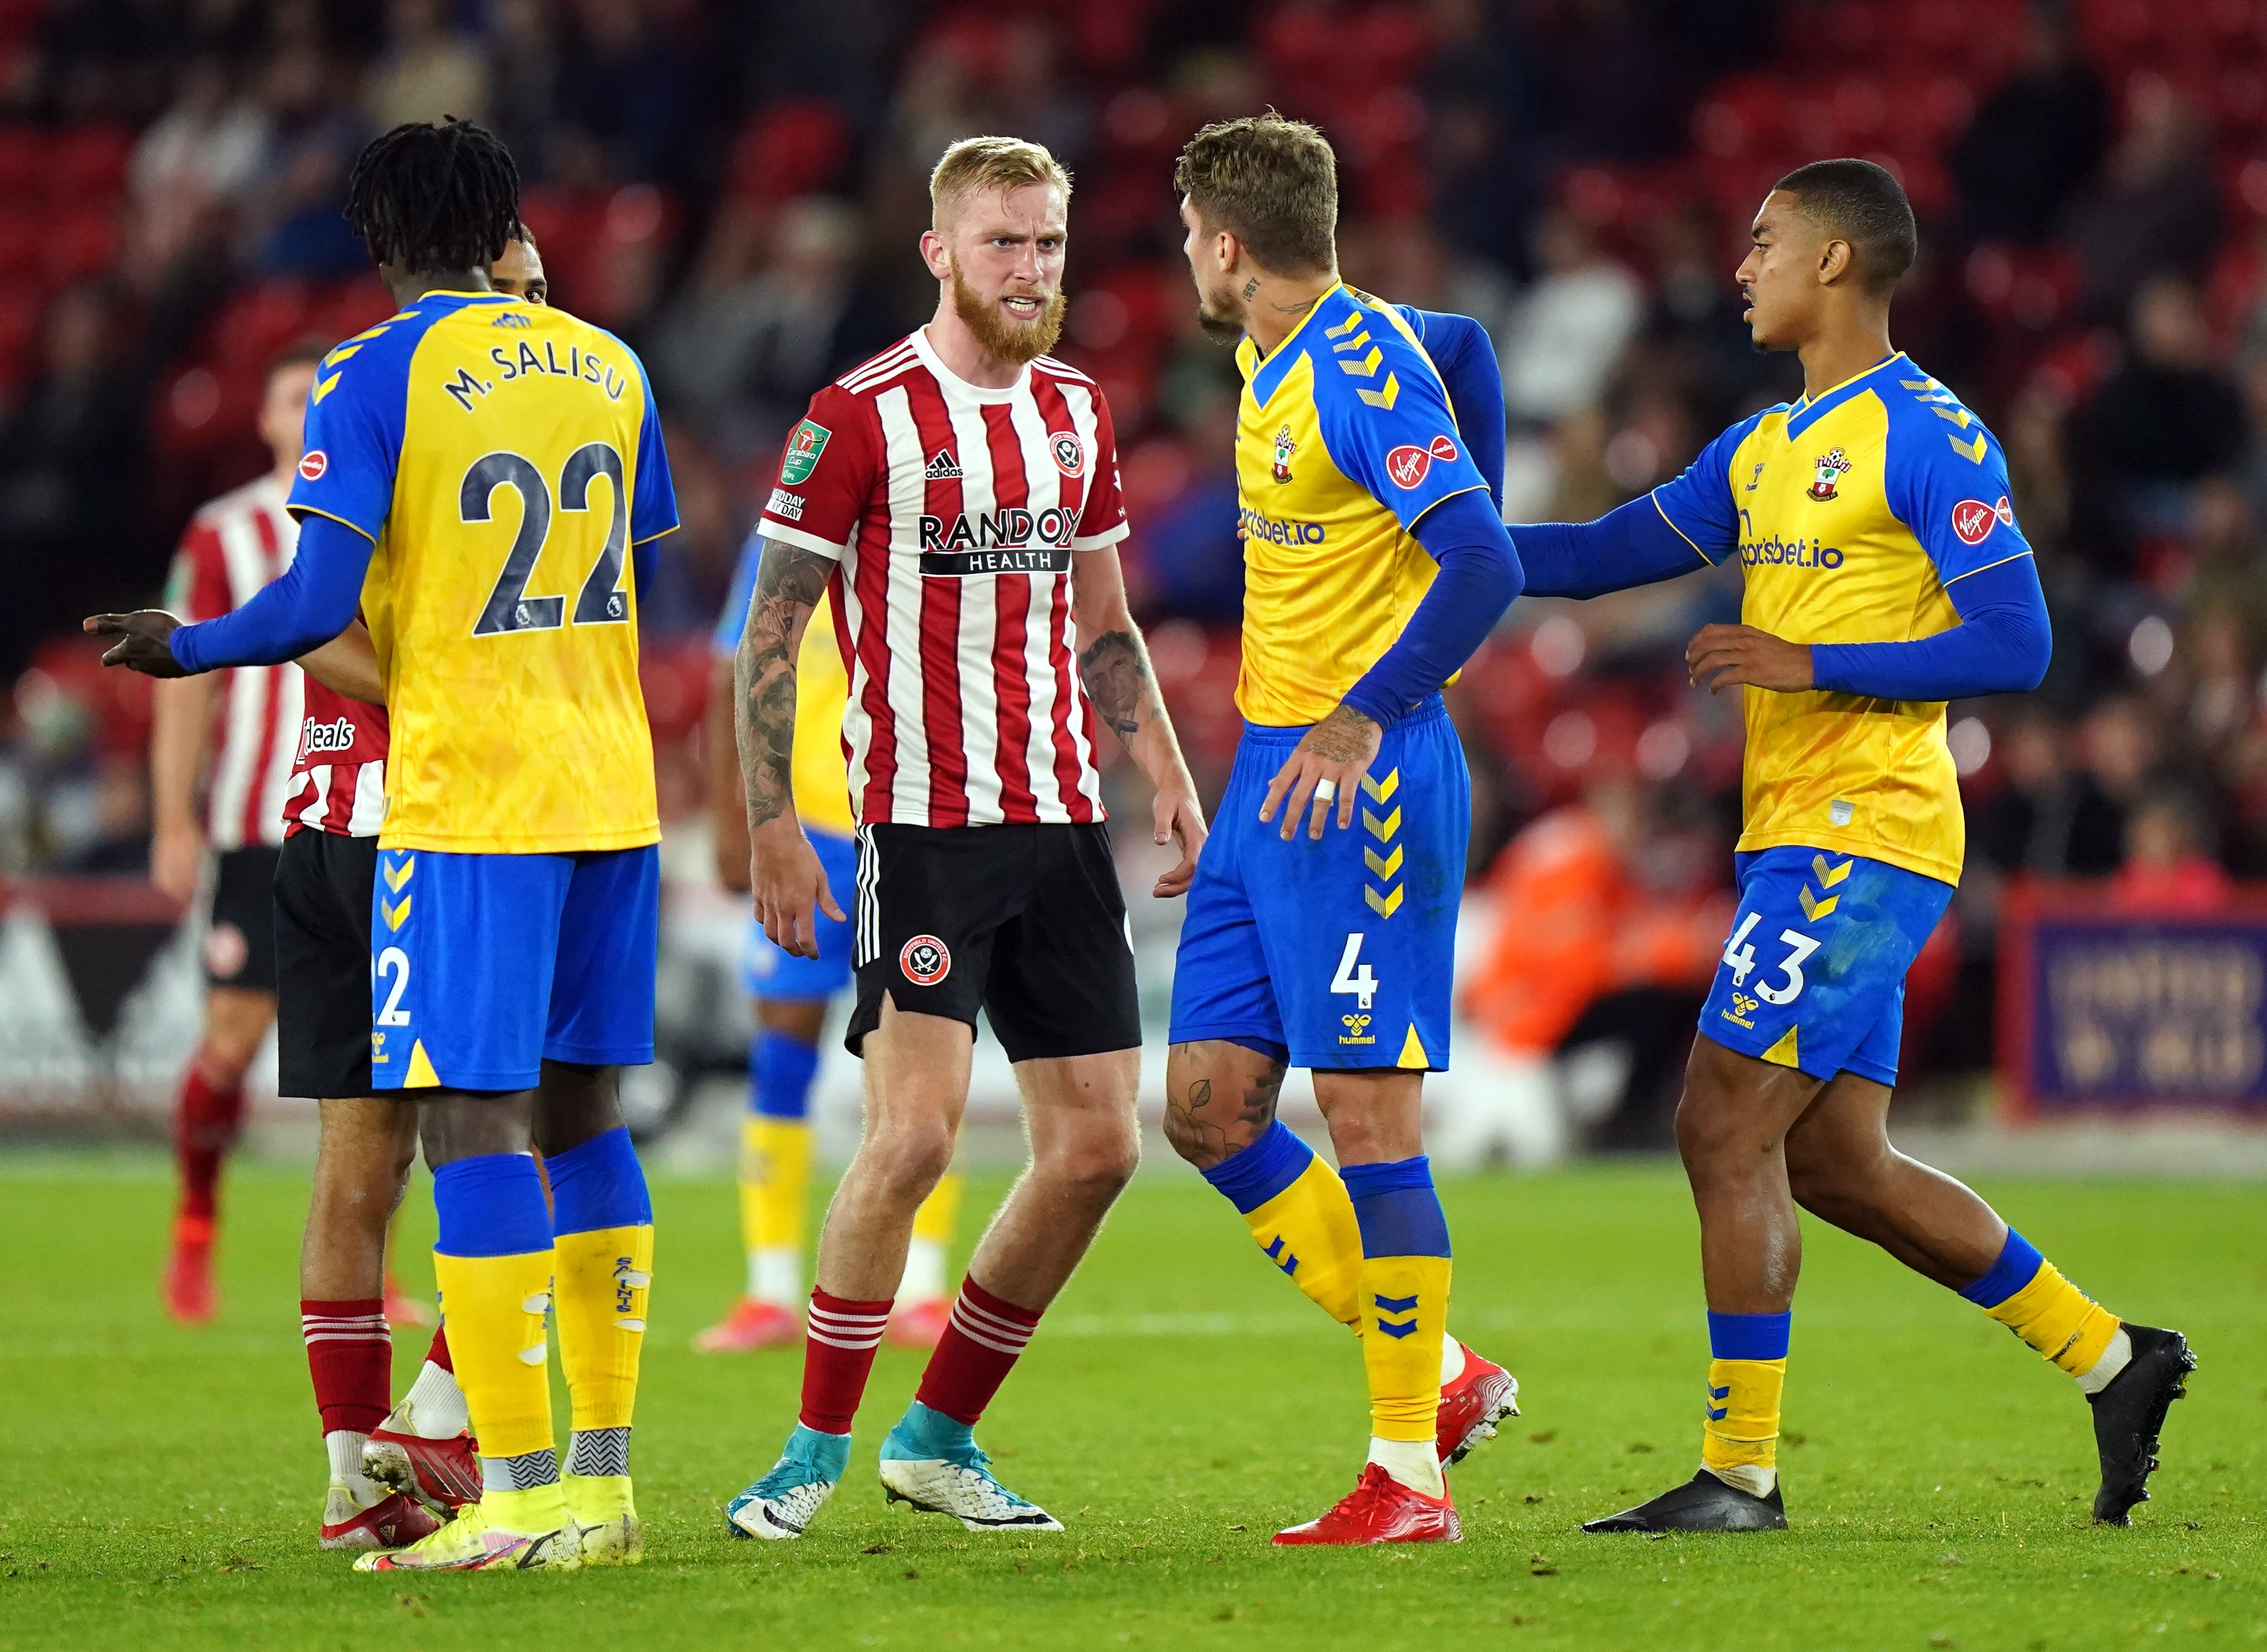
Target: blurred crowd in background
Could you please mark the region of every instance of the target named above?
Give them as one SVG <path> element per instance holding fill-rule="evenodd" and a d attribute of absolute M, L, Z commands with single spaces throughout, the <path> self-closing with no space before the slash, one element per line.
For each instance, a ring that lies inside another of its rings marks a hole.
<path fill-rule="evenodd" d="M 1323 124 L 1342 158 L 1344 275 L 1390 299 L 1478 315 L 1499 343 L 1509 407 L 1508 520 L 1588 518 L 1676 474 L 1726 422 L 1801 390 L 1796 363 L 1750 350 L 1731 276 L 1770 180 L 1804 159 L 1862 153 L 1900 173 L 1923 220 L 1923 257 L 1897 301 L 1895 340 L 1984 415 L 2002 440 L 2056 620 L 2055 668 L 2039 695 L 1952 709 L 1972 829 L 1967 883 L 1913 979 L 1908 1068 L 1959 1071 L 1988 1064 L 1995 921 L 2010 879 L 2101 877 L 2133 901 L 2212 904 L 2232 879 L 2267 875 L 2267 0 L 0 0 L 0 680 L 13 685 L 0 763 L 0 872 L 138 871 L 147 855 L 146 683 L 95 668 L 78 617 L 157 599 L 176 536 L 198 503 L 265 467 L 251 416 L 268 356 L 308 333 L 342 338 L 391 308 L 337 213 L 360 144 L 396 121 L 458 114 L 493 124 L 514 148 L 555 302 L 619 332 L 644 355 L 664 412 L 685 525 L 642 607 L 666 811 L 697 810 L 704 632 L 788 430 L 812 390 L 927 317 L 935 289 L 915 258 L 928 165 L 952 138 L 992 130 L 1044 141 L 1075 173 L 1065 355 L 1106 386 L 1120 431 L 1136 605 L 1200 779 L 1217 794 L 1230 756 L 1241 569 L 1229 446 L 1237 382 L 1229 357 L 1198 333 L 1170 181 L 1172 156 L 1201 122 L 1269 106 Z M 1476 775 L 1472 877 L 1493 914 L 1464 977 L 1464 1007 L 1509 1052 L 1547 1053 L 1602 1024 L 1689 1028 L 1723 937 L 1740 760 L 1738 706 L 1686 688 L 1681 651 L 1692 628 L 1737 610 L 1736 572 L 1579 605 L 1522 601 L 1452 693 Z"/>

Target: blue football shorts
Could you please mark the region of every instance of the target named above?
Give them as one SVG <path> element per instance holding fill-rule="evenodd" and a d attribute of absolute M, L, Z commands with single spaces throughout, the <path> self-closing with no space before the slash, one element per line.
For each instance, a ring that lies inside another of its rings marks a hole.
<path fill-rule="evenodd" d="M 1702 1034 L 1732 1050 L 1827 1080 L 1845 1070 L 1889 1087 L 1897 1083 L 1906 973 L 1941 919 L 1954 892 L 1952 885 L 1877 861 L 1804 847 L 1779 847 L 1735 856 L 1741 904 L 1698 1024 Z"/>
<path fill-rule="evenodd" d="M 1257 819 L 1269 784 L 1306 731 L 1247 724 L 1188 898 L 1176 966 L 1169 1036 L 1174 1043 L 1224 1039 L 1309 1069 L 1396 1068 L 1444 1070 L 1449 1063 L 1456 926 L 1464 877 L 1470 821 L 1470 780 L 1456 731 L 1437 694 L 1387 732 L 1360 790 L 1352 829 L 1339 829 L 1334 810 L 1320 842 L 1309 839 L 1303 819 L 1288 843 L 1280 839 L 1281 809 L 1272 825 Z"/>
<path fill-rule="evenodd" d="M 824 1001 L 847 988 L 853 981 L 853 929 L 849 921 L 832 920 L 822 908 L 814 908 L 819 957 L 815 959 L 785 951 L 771 941 L 759 922 L 751 921 L 741 960 L 745 989 L 752 996 L 773 1001 Z M 812 830 L 807 834 L 818 857 L 834 900 L 847 914 L 855 897 L 858 855 L 855 838 Z"/>
<path fill-rule="evenodd" d="M 640 1065 L 652 1061 L 659 882 L 658 847 L 566 854 L 459 854 L 422 849 L 381 849 L 372 907 L 372 1075 L 377 1090 L 439 1088 L 509 1092 L 535 1087 L 545 1059 L 593 1065 Z"/>

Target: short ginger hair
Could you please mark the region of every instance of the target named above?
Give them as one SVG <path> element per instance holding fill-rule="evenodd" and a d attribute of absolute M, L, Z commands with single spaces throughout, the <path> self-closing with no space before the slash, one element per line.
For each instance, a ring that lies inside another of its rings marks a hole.
<path fill-rule="evenodd" d="M 1021 139 L 998 136 L 979 136 L 961 139 L 949 145 L 933 170 L 928 181 L 933 209 L 932 228 L 941 230 L 951 207 L 972 194 L 994 189 L 1010 191 L 1034 184 L 1048 184 L 1060 190 L 1067 205 L 1073 187 L 1071 175 L 1044 145 Z"/>

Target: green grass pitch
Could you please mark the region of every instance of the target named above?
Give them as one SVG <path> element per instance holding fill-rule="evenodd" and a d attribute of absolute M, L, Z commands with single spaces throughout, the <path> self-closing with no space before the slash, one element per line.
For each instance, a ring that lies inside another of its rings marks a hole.
<path fill-rule="evenodd" d="M 2093 1455 L 2086 1409 L 2071 1384 L 1970 1307 L 1813 1222 L 1786 1390 L 1788 1534 L 1741 1538 L 1584 1538 L 1577 1522 L 1658 1491 L 1694 1467 L 1704 1360 L 1692 1215 L 1670 1165 L 1454 1181 L 1443 1190 L 1458 1252 L 1453 1326 L 1518 1372 L 1528 1412 L 1451 1478 L 1468 1533 L 1460 1547 L 1273 1551 L 1272 1531 L 1313 1516 L 1351 1486 L 1366 1431 L 1358 1353 L 1263 1261 L 1218 1196 L 1170 1162 L 1140 1178 L 981 1430 L 1006 1480 L 1063 1518 L 1063 1536 L 985 1538 L 882 1504 L 872 1451 L 917 1379 L 913 1356 L 884 1351 L 846 1484 L 806 1540 L 765 1546 L 727 1538 L 719 1505 L 770 1461 L 793 1416 L 796 1356 L 701 1357 L 686 1340 L 729 1301 L 738 1271 L 731 1187 L 723 1180 L 658 1183 L 659 1259 L 635 1458 L 649 1558 L 638 1571 L 394 1580 L 356 1575 L 313 1546 L 323 1465 L 294 1313 L 302 1175 L 247 1167 L 229 1186 L 220 1323 L 199 1333 L 166 1325 L 154 1298 L 170 1191 L 156 1158 L 20 1156 L 0 1170 L 9 1267 L 0 1387 L 0 1648 L 404 1648 L 1174 1647 L 1891 1648 L 2267 1645 L 2267 1193 L 2250 1187 L 2122 1182 L 1997 1183 L 1985 1190 L 2070 1274 L 2116 1308 L 2187 1331 L 2203 1363 L 2168 1426 L 2166 1464 L 2131 1531 L 2090 1527 Z M 403 1334 L 396 1367 L 406 1380 L 422 1339 Z M 1002 1184 L 979 1177 L 968 1208 L 979 1213 Z"/>

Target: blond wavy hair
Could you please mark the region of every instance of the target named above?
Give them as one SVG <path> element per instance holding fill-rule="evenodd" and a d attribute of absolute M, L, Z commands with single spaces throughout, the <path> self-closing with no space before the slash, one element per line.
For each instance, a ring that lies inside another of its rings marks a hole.
<path fill-rule="evenodd" d="M 948 147 L 931 173 L 929 184 L 933 211 L 932 228 L 942 230 L 950 209 L 972 194 L 994 189 L 1009 191 L 1034 184 L 1050 184 L 1060 191 L 1067 205 L 1073 187 L 1070 174 L 1045 146 L 1024 140 L 1001 136 L 980 136 L 960 139 Z"/>

